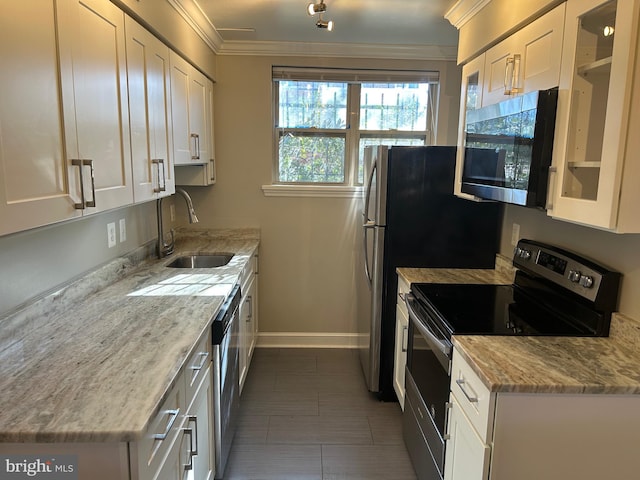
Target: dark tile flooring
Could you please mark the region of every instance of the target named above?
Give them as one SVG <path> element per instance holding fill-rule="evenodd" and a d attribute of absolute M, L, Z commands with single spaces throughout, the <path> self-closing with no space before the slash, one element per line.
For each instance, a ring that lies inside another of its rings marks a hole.
<path fill-rule="evenodd" d="M 401 410 L 398 403 L 379 401 L 367 391 L 356 350 L 340 349 L 256 349 L 242 395 L 240 420 L 224 477 L 225 480 L 251 479 L 256 480 L 328 480 L 332 479 L 393 480 L 416 479 L 415 474 L 403 442 L 401 426 Z"/>

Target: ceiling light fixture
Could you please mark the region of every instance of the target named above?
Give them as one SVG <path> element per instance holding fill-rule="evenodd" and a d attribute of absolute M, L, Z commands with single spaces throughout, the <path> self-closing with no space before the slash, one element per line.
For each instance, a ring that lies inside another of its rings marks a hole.
<path fill-rule="evenodd" d="M 326 21 L 321 18 L 316 22 L 316 26 L 321 29 L 327 29 L 328 31 L 332 31 L 334 26 L 334 22 L 332 20 L 328 21 Z"/>
<path fill-rule="evenodd" d="M 313 3 L 309 3 L 307 9 L 307 11 L 308 15 L 312 16 L 326 12 L 326 6 L 324 2 L 324 0 L 321 0 L 320 3 L 315 4 Z"/>

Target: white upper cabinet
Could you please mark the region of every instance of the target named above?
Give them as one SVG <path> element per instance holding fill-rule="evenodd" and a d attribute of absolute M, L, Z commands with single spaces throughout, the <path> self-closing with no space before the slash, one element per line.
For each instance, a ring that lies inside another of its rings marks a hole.
<path fill-rule="evenodd" d="M 483 106 L 493 104 L 509 98 L 509 96 L 557 87 L 559 83 L 565 12 L 565 4 L 563 3 L 549 12 L 488 50 L 486 54 L 482 101 Z"/>
<path fill-rule="evenodd" d="M 79 216 L 82 211 L 74 209 L 75 197 L 70 193 L 74 185 L 74 178 L 68 179 L 64 142 L 62 115 L 59 92 L 55 14 L 55 2 L 51 0 L 34 0 L 26 2 L 3 2 L 0 18 L 0 55 L 2 62 L 0 73 L 0 178 L 0 235 L 6 234 Z"/>
<path fill-rule="evenodd" d="M 567 14 L 554 150 L 554 165 L 556 170 L 554 203 L 548 213 L 553 217 L 617 232 L 640 232 L 640 215 L 636 212 L 640 201 L 640 164 L 637 153 L 640 149 L 640 87 L 640 63 L 637 56 L 639 42 L 640 0 L 605 1 L 601 0 L 568 0 Z"/>
<path fill-rule="evenodd" d="M 124 21 L 124 13 L 111 2 L 96 0 L 58 0 L 57 16 L 59 27 L 59 49 L 66 145 L 68 166 L 76 170 L 72 175 L 72 184 L 85 213 L 93 213 L 133 203 L 131 156 L 129 133 Z"/>
<path fill-rule="evenodd" d="M 171 62 L 171 77 L 174 156 L 176 165 L 207 165 L 211 156 L 210 150 L 213 146 L 212 137 L 212 106 L 211 102 L 212 88 L 212 82 L 199 71 L 180 56 L 171 51 L 170 58 Z"/>
<path fill-rule="evenodd" d="M 169 195 L 175 193 L 175 184 L 173 162 L 173 148 L 171 138 L 170 76 L 169 57 L 169 48 L 139 24 L 127 16 L 125 20 L 126 36 L 131 145 L 134 194 L 135 201 L 139 202 Z"/>

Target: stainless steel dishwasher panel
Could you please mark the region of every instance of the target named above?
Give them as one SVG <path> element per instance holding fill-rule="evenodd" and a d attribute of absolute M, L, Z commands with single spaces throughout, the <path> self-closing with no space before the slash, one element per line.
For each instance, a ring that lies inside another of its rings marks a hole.
<path fill-rule="evenodd" d="M 223 307 L 215 321 L 222 321 L 222 326 L 217 333 L 214 325 L 213 346 L 213 376 L 214 384 L 213 393 L 214 421 L 215 473 L 215 479 L 222 479 L 229 455 L 236 429 L 239 410 L 239 311 L 240 290 L 236 287 Z"/>

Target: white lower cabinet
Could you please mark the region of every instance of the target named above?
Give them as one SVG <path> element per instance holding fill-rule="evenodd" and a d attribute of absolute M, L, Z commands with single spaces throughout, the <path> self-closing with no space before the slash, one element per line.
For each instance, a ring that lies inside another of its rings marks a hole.
<path fill-rule="evenodd" d="M 257 273 L 258 255 L 253 255 L 253 261 L 248 263 L 243 272 L 241 286 L 242 298 L 240 308 L 240 325 L 239 374 L 239 379 L 240 393 L 243 388 L 257 341 L 258 327 L 258 292 Z"/>
<path fill-rule="evenodd" d="M 410 286 L 402 277 L 398 277 L 396 313 L 396 325 L 394 355 L 394 367 L 393 386 L 402 410 L 404 411 L 405 385 L 405 369 L 407 358 L 408 326 L 408 312 L 404 300 L 404 296 L 410 291 Z"/>
<path fill-rule="evenodd" d="M 213 397 L 211 371 L 211 339 L 208 334 L 198 345 L 191 356 L 187 361 L 185 370 L 176 381 L 175 385 L 156 416 L 150 423 L 146 435 L 138 442 L 130 443 L 131 469 L 131 480 L 209 480 L 214 478 L 215 458 L 213 448 Z"/>
<path fill-rule="evenodd" d="M 631 445 L 640 445 L 640 395 L 490 392 L 457 350 L 454 350 L 444 476 L 445 480 L 564 480 L 568 479 L 599 480 L 605 478 L 636 479 L 640 468 L 640 459 Z"/>
<path fill-rule="evenodd" d="M 450 438 L 447 442 L 445 458 L 445 464 L 451 468 L 445 468 L 444 480 L 462 479 L 467 480 L 483 480 L 487 478 L 491 448 L 484 443 L 462 410 L 453 393 L 450 398 L 449 424 L 448 426 Z"/>

